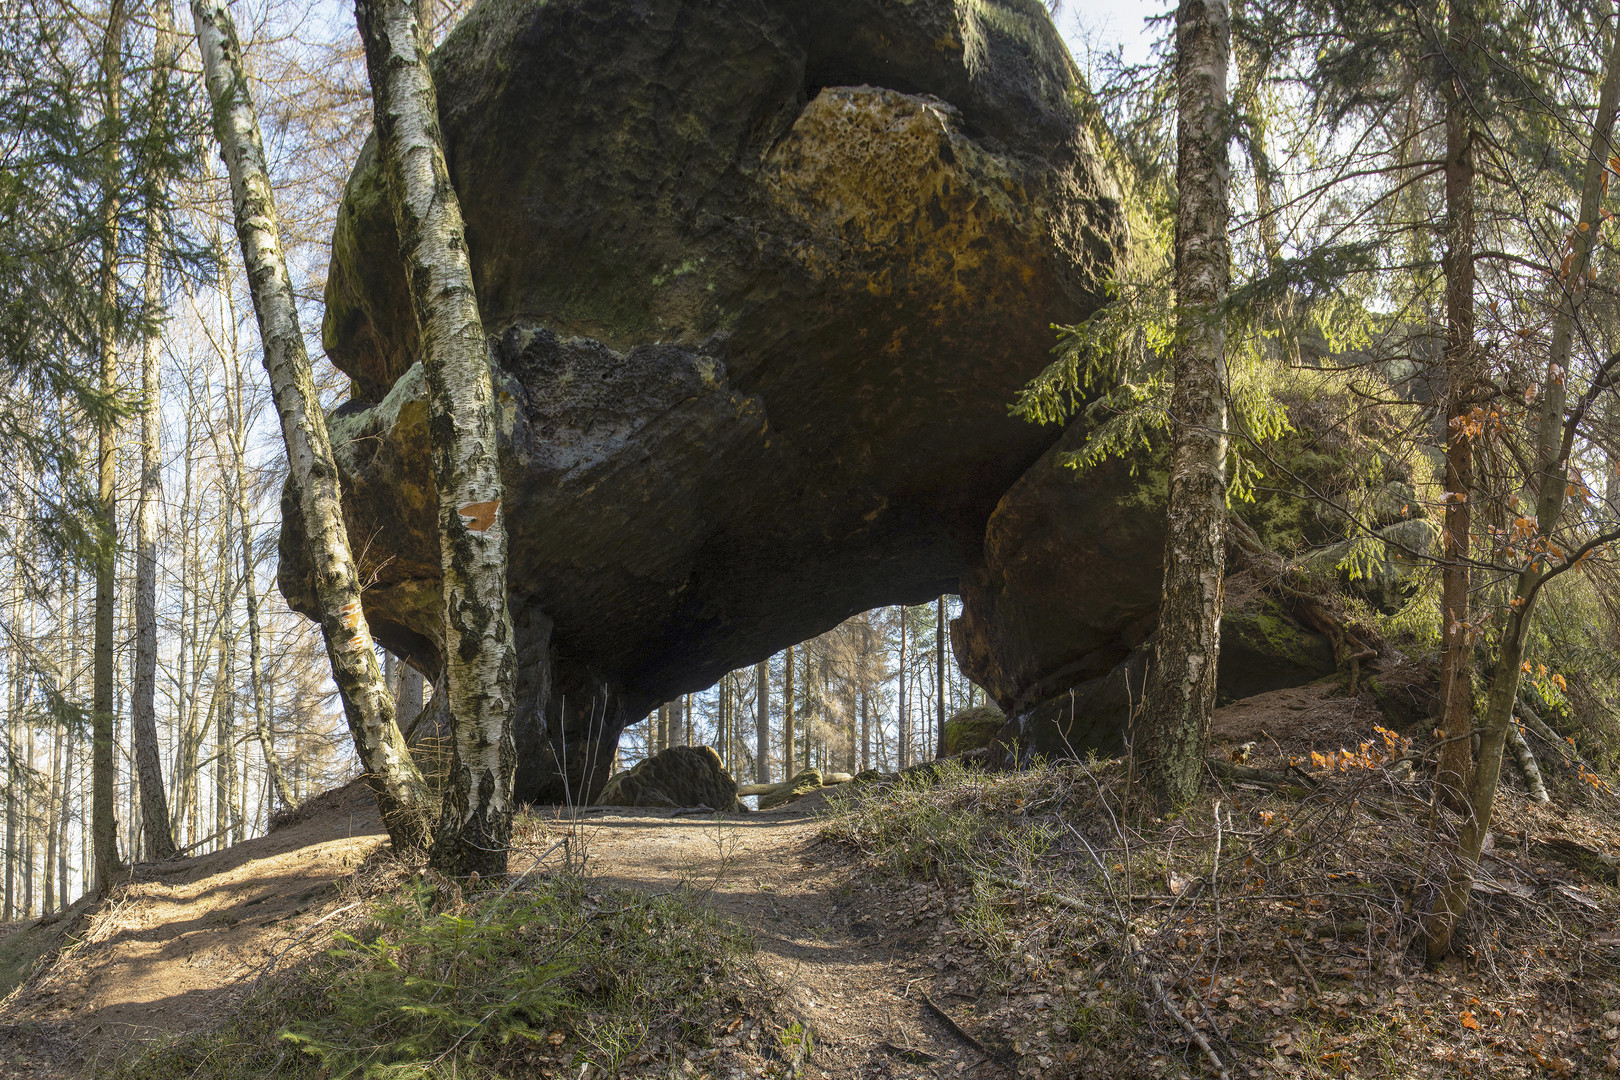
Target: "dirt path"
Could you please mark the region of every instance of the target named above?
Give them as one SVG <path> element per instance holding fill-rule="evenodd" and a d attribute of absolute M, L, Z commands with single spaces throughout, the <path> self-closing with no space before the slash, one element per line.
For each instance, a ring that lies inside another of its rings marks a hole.
<path fill-rule="evenodd" d="M 755 930 L 761 965 L 786 989 L 786 1005 L 810 1030 L 817 1049 L 804 1074 L 811 1077 L 998 1077 L 1012 1074 L 955 1033 L 923 1001 L 941 961 L 937 893 L 927 888 L 895 892 L 874 889 L 833 849 L 820 842 L 817 819 L 805 812 L 779 811 L 705 820 L 659 812 L 620 814 L 588 813 L 582 831 L 588 872 L 615 884 L 650 890 L 668 889 L 682 883 L 711 892 L 718 909 Z M 976 1026 L 971 1004 L 956 1000 L 935 1003 L 969 1032 Z"/>
<path fill-rule="evenodd" d="M 809 1028 L 816 1048 L 803 1076 L 832 1078 L 999 1077 L 1010 1073 L 954 1032 L 923 1001 L 941 960 L 937 895 L 927 890 L 880 891 L 864 882 L 834 849 L 819 842 L 816 818 L 802 811 L 743 814 L 719 819 L 651 811 L 587 811 L 576 825 L 555 817 L 542 820 L 543 844 L 567 831 L 587 857 L 586 872 L 607 883 L 660 892 L 684 884 L 708 892 L 719 910 L 756 931 L 761 965 L 784 989 L 783 1007 Z M 17 933 L 68 933 L 82 941 L 0 1005 L 0 1079 L 53 1080 L 96 1075 L 95 1061 L 128 1046 L 130 1040 L 213 1024 L 249 991 L 262 971 L 324 946 L 329 931 L 354 907 L 352 876 L 384 843 L 369 792 L 355 785 L 322 797 L 305 820 L 222 852 L 141 870 L 119 900 L 75 926 L 32 926 Z M 970 1032 L 976 1028 L 972 1002 L 955 1000 L 936 1003 Z M 542 848 L 515 851 L 513 869 L 523 869 Z"/>
<path fill-rule="evenodd" d="M 344 888 L 354 871 L 385 842 L 373 800 L 363 785 L 354 784 L 307 803 L 303 819 L 269 834 L 208 855 L 140 867 L 116 900 L 73 925 L 34 924 L 16 933 L 62 936 L 82 943 L 63 950 L 54 963 L 0 1004 L 0 1079 L 93 1075 L 98 1058 L 125 1048 L 131 1038 L 193 1029 L 216 1022 L 271 964 L 290 960 L 290 950 L 325 943 L 315 923 L 345 905 Z"/>

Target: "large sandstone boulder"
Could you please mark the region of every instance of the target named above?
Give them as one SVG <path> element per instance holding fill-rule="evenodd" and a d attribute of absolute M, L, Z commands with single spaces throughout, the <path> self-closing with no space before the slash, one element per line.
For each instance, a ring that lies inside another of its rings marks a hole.
<path fill-rule="evenodd" d="M 544 802 L 597 794 L 621 729 L 653 707 L 875 605 L 920 601 L 949 590 L 980 564 L 991 510 L 1060 433 L 1008 417 L 1007 403 L 1048 360 L 1054 323 L 1074 324 L 1098 307 L 1123 239 L 1123 214 L 1085 121 L 1086 92 L 1042 5 L 1034 0 L 482 0 L 433 57 L 441 118 L 496 374 L 519 671 L 517 798 Z M 369 147 L 354 170 L 340 211 L 327 292 L 326 351 L 352 379 L 352 398 L 330 418 L 351 535 L 370 585 L 364 599 L 376 638 L 428 671 L 442 668 L 439 562 L 419 345 L 382 180 Z M 297 505 L 285 500 L 280 585 L 295 609 L 314 610 Z"/>
<path fill-rule="evenodd" d="M 738 785 L 711 746 L 683 747 L 666 749 L 640 762 L 629 770 L 609 776 L 596 800 L 597 805 L 654 808 L 706 806 L 714 810 L 729 811 L 736 809 Z"/>

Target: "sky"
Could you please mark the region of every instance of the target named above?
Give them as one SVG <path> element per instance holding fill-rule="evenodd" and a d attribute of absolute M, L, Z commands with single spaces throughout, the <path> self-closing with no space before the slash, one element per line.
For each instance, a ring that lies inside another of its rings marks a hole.
<path fill-rule="evenodd" d="M 1144 20 L 1171 9 L 1170 0 L 1064 0 L 1055 17 L 1055 21 L 1081 67 L 1089 72 L 1088 53 L 1095 50 L 1109 51 L 1122 46 L 1126 63 L 1141 63 L 1148 59 L 1153 33 Z"/>

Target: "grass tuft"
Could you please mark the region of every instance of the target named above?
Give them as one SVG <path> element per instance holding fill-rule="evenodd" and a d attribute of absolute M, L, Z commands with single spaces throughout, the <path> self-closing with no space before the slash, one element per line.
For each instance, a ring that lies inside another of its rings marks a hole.
<path fill-rule="evenodd" d="M 497 885 L 470 892 L 428 871 L 378 900 L 360 926 L 334 935 L 332 947 L 310 964 L 259 987 L 225 1026 L 142 1047 L 108 1073 L 114 1080 L 265 1077 L 384 1080 L 578 1074 L 588 1064 L 593 1075 L 616 1075 L 634 1064 L 654 1073 L 676 1068 L 690 1048 L 707 1046 L 724 1018 L 763 993 L 747 932 L 716 915 L 700 894 L 684 889 L 656 895 L 601 885 L 574 873 L 530 880 L 526 888 L 505 892 Z"/>

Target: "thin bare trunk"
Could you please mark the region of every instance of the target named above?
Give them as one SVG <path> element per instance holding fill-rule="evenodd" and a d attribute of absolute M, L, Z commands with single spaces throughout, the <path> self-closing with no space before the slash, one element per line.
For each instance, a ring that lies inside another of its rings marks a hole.
<path fill-rule="evenodd" d="M 241 47 L 223 0 L 193 0 L 192 7 L 218 139 L 229 170 L 236 223 L 264 348 L 263 353 L 308 540 L 327 653 L 358 754 L 396 849 L 424 847 L 428 837 L 428 793 L 396 722 L 393 699 L 384 682 L 361 602 L 360 584 L 342 515 L 337 471 L 307 353 L 281 243 L 278 217 L 265 163 L 262 139 L 243 67 Z"/>
<path fill-rule="evenodd" d="M 1454 71 L 1445 88 L 1447 148 L 1445 170 L 1446 223 L 1445 294 L 1447 324 L 1445 465 L 1442 584 L 1442 656 L 1439 697 L 1442 744 L 1436 775 L 1436 798 L 1459 812 L 1467 812 L 1466 790 L 1473 770 L 1472 740 L 1467 737 L 1473 725 L 1472 650 L 1469 560 L 1471 544 L 1474 440 L 1470 434 L 1468 416 L 1473 407 L 1478 382 L 1475 330 L 1474 206 L 1475 202 L 1474 123 L 1479 53 L 1475 40 L 1478 23 L 1472 0 L 1462 0 L 1451 8 L 1449 36 Z"/>
<path fill-rule="evenodd" d="M 756 729 L 756 783 L 769 783 L 771 775 L 769 742 L 770 724 L 770 708 L 769 661 L 759 661 L 756 667 L 757 724 Z"/>
<path fill-rule="evenodd" d="M 909 717 L 907 695 L 907 610 L 902 604 L 899 608 L 900 633 L 898 670 L 899 674 L 897 745 L 898 768 L 902 771 L 910 765 Z"/>
<path fill-rule="evenodd" d="M 115 795 L 116 777 L 114 695 L 114 582 L 117 539 L 116 500 L 116 426 L 110 417 L 98 421 L 96 593 L 95 597 L 92 705 L 92 838 L 96 890 L 105 895 L 119 866 Z M 100 390 L 107 395 L 117 390 L 119 362 L 115 314 L 118 303 L 118 257 L 121 203 L 116 183 L 119 138 L 109 135 L 106 141 L 109 163 L 108 190 L 103 202 L 100 337 Z M 103 112 L 111 128 L 119 124 L 122 112 L 122 55 L 126 13 L 123 0 L 111 0 L 102 52 Z"/>
<path fill-rule="evenodd" d="M 161 384 L 159 333 L 152 332 L 143 340 L 141 374 L 141 468 L 136 522 L 134 610 L 135 648 L 131 704 L 131 735 L 140 793 L 141 822 L 149 857 L 167 859 L 175 853 L 156 725 L 156 675 L 158 652 L 156 596 L 158 519 L 162 468 L 160 438 Z M 157 0 L 152 7 L 156 33 L 150 107 L 155 111 L 166 107 L 174 52 L 172 13 L 168 0 Z M 143 303 L 149 314 L 161 311 L 163 303 L 161 249 L 163 243 L 161 214 L 155 204 L 147 209 L 143 280 Z"/>
<path fill-rule="evenodd" d="M 439 128 L 436 97 L 414 4 L 404 0 L 357 0 L 356 16 L 367 57 L 379 151 L 392 190 L 396 224 L 422 331 L 439 525 L 446 626 L 446 692 L 456 738 L 433 858 L 439 868 L 458 874 L 505 872 L 511 829 L 511 787 L 516 764 L 513 724 L 516 657 L 506 589 L 507 538 L 503 514 L 494 389 L 457 196 L 450 180 Z"/>
<path fill-rule="evenodd" d="M 240 535 L 241 568 L 248 620 L 251 691 L 253 700 L 255 733 L 261 748 L 269 778 L 280 804 L 289 809 L 297 807 L 280 764 L 273 751 L 268 731 L 263 684 L 261 625 L 255 568 L 253 527 L 247 510 L 246 421 L 243 388 L 245 377 L 239 366 L 239 352 L 231 349 L 231 386 L 226 389 L 230 409 L 230 437 L 233 459 L 235 509 Z M 406 717 L 414 717 L 416 712 L 405 712 Z"/>
<path fill-rule="evenodd" d="M 794 771 L 795 747 L 794 712 L 795 706 L 794 683 L 794 647 L 790 645 L 785 652 L 783 700 L 784 719 L 783 724 L 783 751 L 784 771 L 790 778 Z"/>
<path fill-rule="evenodd" d="M 1173 359 L 1172 436 L 1163 594 L 1137 749 L 1148 796 L 1160 811 L 1183 805 L 1196 795 L 1214 702 L 1224 577 L 1226 418 L 1224 309 L 1230 272 L 1226 89 L 1230 30 L 1223 0 L 1182 0 L 1176 19 L 1177 48 L 1178 136 L 1176 259 L 1177 333 Z"/>
<path fill-rule="evenodd" d="M 935 667 L 936 697 L 936 749 L 935 756 L 936 760 L 945 757 L 945 723 L 947 714 L 945 688 L 945 656 L 944 645 L 946 633 L 946 605 L 944 594 L 937 599 L 936 618 Z"/>
<path fill-rule="evenodd" d="M 1566 378 L 1572 347 L 1575 316 L 1585 293 L 1588 266 L 1599 229 L 1599 211 L 1607 165 L 1613 152 L 1612 134 L 1620 98 L 1620 32 L 1617 28 L 1612 39 L 1587 159 L 1577 228 L 1571 232 L 1569 264 L 1559 279 L 1560 293 L 1543 384 L 1537 448 L 1537 504 L 1536 533 L 1540 549 L 1520 554 L 1526 561 L 1518 575 L 1505 623 L 1481 726 L 1480 754 L 1446 883 L 1428 920 L 1426 950 L 1432 964 L 1450 953 L 1455 928 L 1467 904 L 1490 825 L 1505 745 L 1513 728 L 1513 711 L 1518 698 L 1526 639 L 1541 588 L 1553 570 L 1544 552 L 1558 548 L 1552 541 L 1567 502 L 1569 478 L 1568 441 L 1565 437 Z M 1473 23 L 1452 29 L 1455 38 L 1472 31 Z"/>

